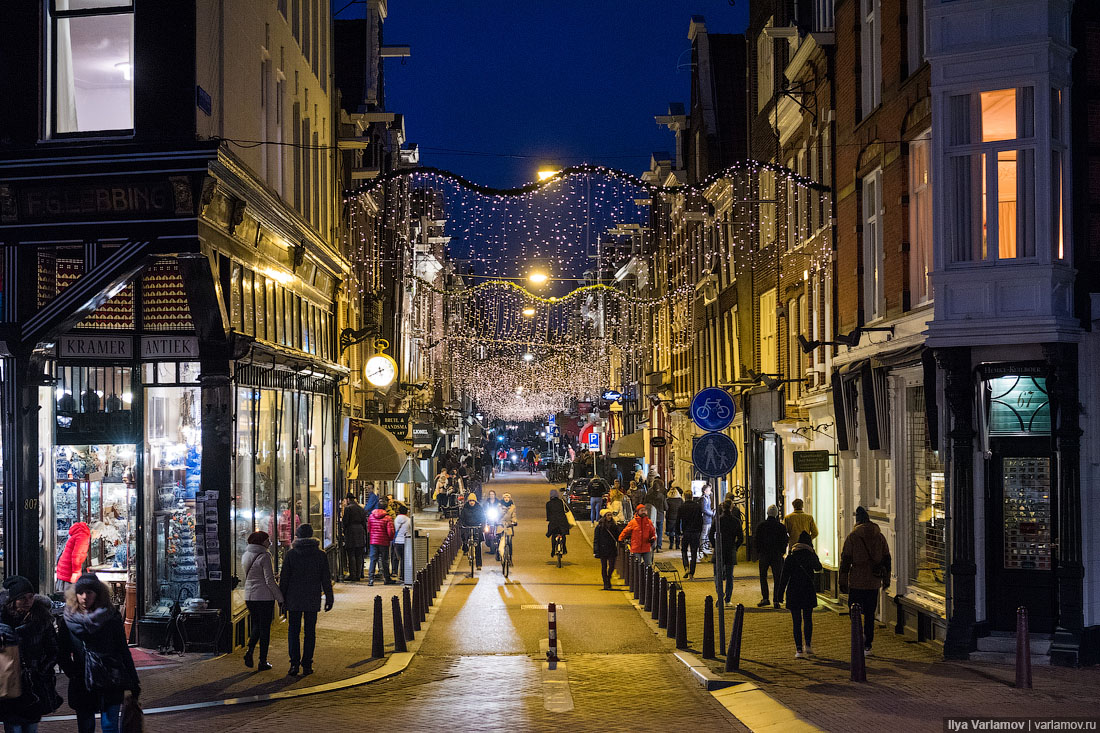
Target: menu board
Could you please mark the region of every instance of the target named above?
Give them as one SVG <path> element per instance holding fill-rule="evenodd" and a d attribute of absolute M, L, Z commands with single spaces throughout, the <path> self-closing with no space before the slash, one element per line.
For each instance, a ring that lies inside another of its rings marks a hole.
<path fill-rule="evenodd" d="M 1003 458 L 1004 511 L 1004 569 L 1051 570 L 1051 545 L 1050 459 L 1041 457 Z"/>

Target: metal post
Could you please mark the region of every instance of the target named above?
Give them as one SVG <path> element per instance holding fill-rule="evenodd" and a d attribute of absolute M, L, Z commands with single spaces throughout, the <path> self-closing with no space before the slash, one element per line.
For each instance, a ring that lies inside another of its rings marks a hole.
<path fill-rule="evenodd" d="M 374 599 L 373 615 L 372 658 L 382 658 L 385 654 L 383 618 L 383 603 L 380 595 L 376 595 Z"/>
<path fill-rule="evenodd" d="M 856 603 L 850 605 L 851 629 L 851 662 L 850 679 L 854 682 L 866 682 L 866 664 L 864 650 L 864 639 L 862 623 L 862 610 L 860 604 Z"/>
<path fill-rule="evenodd" d="M 640 603 L 646 612 L 652 611 L 652 599 L 650 591 L 652 584 L 652 578 L 653 574 L 651 566 L 643 566 L 641 589 L 640 598 Z"/>
<path fill-rule="evenodd" d="M 548 604 L 548 642 L 549 646 L 547 655 L 548 662 L 555 663 L 559 661 L 558 654 L 556 623 L 556 604 L 552 602 Z"/>
<path fill-rule="evenodd" d="M 417 577 L 413 584 L 412 599 L 414 611 L 413 614 L 413 622 L 414 632 L 421 630 L 421 625 L 423 620 L 424 608 L 424 603 L 421 591 L 422 578 L 421 573 L 417 573 Z"/>
<path fill-rule="evenodd" d="M 713 598 L 708 595 L 705 599 L 703 630 L 703 642 L 702 655 L 704 659 L 712 659 L 716 658 L 715 652 L 714 633 L 713 604 Z"/>
<path fill-rule="evenodd" d="M 400 599 L 395 595 L 391 597 L 391 607 L 392 623 L 394 638 L 394 652 L 408 652 L 401 610 Z"/>
<path fill-rule="evenodd" d="M 649 597 L 652 602 L 651 618 L 655 620 L 659 619 L 661 601 L 660 590 L 662 577 L 658 571 L 654 571 L 652 577 L 652 582 L 649 593 Z"/>
<path fill-rule="evenodd" d="M 411 641 L 415 639 L 414 617 L 411 594 L 409 587 L 405 586 L 402 590 L 402 616 L 406 641 Z"/>
<path fill-rule="evenodd" d="M 717 624 L 719 638 L 717 650 L 721 651 L 726 649 L 724 618 L 724 604 L 720 598 L 716 604 L 719 610 L 718 626 Z"/>
<path fill-rule="evenodd" d="M 676 595 L 678 588 L 678 583 L 670 583 L 668 594 L 668 617 L 667 621 L 666 634 L 668 638 L 676 638 L 676 615 Z"/>
<path fill-rule="evenodd" d="M 729 644 L 726 655 L 725 671 L 728 672 L 738 670 L 740 665 L 740 658 L 741 642 L 743 630 L 744 610 L 743 604 L 738 603 L 735 610 L 733 625 L 731 632 Z"/>
<path fill-rule="evenodd" d="M 1023 689 L 1032 689 L 1031 653 L 1029 635 L 1029 623 L 1027 607 L 1020 606 L 1017 611 L 1016 658 L 1016 672 L 1015 687 Z"/>
<path fill-rule="evenodd" d="M 686 622 L 686 597 L 684 591 L 680 590 L 677 596 L 677 612 L 676 633 L 675 637 L 676 641 L 676 648 L 681 649 L 687 649 L 688 645 Z"/>
<path fill-rule="evenodd" d="M 632 562 L 633 566 L 632 571 L 633 581 L 632 588 L 633 596 L 636 600 L 640 598 L 640 592 L 641 566 L 636 556 L 632 555 Z"/>
<path fill-rule="evenodd" d="M 669 583 L 667 578 L 661 576 L 659 591 L 659 603 L 658 624 L 659 628 L 667 628 L 669 621 Z"/>

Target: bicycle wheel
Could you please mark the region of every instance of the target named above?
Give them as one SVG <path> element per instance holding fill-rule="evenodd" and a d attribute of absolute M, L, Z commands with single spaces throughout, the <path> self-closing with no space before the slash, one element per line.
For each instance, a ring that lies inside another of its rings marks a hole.
<path fill-rule="evenodd" d="M 502 556 L 501 566 L 502 570 L 502 574 L 505 579 L 507 579 L 509 575 L 511 560 L 511 555 L 509 549 L 506 547 Z"/>
<path fill-rule="evenodd" d="M 475 561 L 476 547 L 471 546 L 468 551 L 468 555 L 470 566 L 470 577 L 473 578 L 475 577 L 475 568 L 476 566 Z"/>

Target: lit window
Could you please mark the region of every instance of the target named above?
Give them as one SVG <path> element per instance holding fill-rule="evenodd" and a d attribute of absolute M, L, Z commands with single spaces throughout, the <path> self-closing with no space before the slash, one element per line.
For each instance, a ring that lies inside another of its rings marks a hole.
<path fill-rule="evenodd" d="M 882 169 L 877 169 L 863 179 L 863 196 L 862 201 L 863 223 L 862 239 L 863 265 L 863 287 L 864 317 L 866 321 L 873 321 L 885 315 L 883 224 L 884 209 L 882 191 Z"/>
<path fill-rule="evenodd" d="M 912 305 L 917 306 L 932 299 L 930 277 L 933 267 L 932 209 L 930 170 L 930 130 L 909 143 L 909 222 L 910 244 L 910 291 Z"/>
<path fill-rule="evenodd" d="M 133 127 L 133 82 L 135 74 L 133 48 L 133 5 L 126 0 L 54 0 L 51 4 L 49 21 L 51 34 L 50 61 L 50 76 L 53 80 L 51 98 L 51 129 L 54 134 L 130 131 Z"/>

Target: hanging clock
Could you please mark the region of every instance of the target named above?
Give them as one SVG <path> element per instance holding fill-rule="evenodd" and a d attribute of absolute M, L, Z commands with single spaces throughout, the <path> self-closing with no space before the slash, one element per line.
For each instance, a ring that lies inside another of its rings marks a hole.
<path fill-rule="evenodd" d="M 397 364 L 391 357 L 383 353 L 379 353 L 370 357 L 365 364 L 363 372 L 366 380 L 374 387 L 383 388 L 387 387 L 393 383 L 397 375 Z"/>

